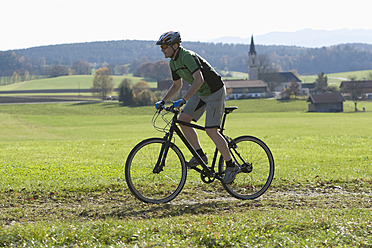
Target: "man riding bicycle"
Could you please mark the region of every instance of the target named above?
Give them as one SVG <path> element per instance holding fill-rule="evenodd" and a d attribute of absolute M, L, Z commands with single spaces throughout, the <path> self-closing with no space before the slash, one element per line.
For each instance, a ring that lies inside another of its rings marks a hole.
<path fill-rule="evenodd" d="M 225 106 L 225 95 L 226 89 L 221 77 L 207 61 L 194 52 L 183 48 L 180 44 L 181 38 L 179 32 L 168 32 L 161 35 L 155 45 L 160 45 L 162 51 L 165 57 L 171 59 L 169 63 L 172 74 L 173 83 L 166 94 L 161 101 L 154 104 L 157 110 L 179 92 L 183 84 L 182 79 L 191 85 L 190 89 L 187 92 L 182 98 L 174 102 L 174 107 L 179 108 L 185 104 L 185 105 L 178 119 L 188 123 L 199 120 L 203 113 L 206 112 L 205 127 L 206 133 L 214 143 L 224 159 L 226 164 L 226 169 L 223 181 L 228 184 L 233 182 L 239 170 L 238 166 L 233 162 L 229 151 L 227 142 L 217 130 L 220 128 Z M 184 134 L 190 143 L 205 163 L 209 163 L 207 157 L 200 145 L 197 133 L 194 128 L 184 125 L 180 125 Z M 187 163 L 187 167 L 194 168 L 200 164 L 194 156 Z"/>

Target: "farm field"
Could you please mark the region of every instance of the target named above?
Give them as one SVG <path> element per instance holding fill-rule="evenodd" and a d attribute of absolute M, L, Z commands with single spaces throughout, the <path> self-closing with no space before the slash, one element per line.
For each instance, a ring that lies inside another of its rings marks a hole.
<path fill-rule="evenodd" d="M 351 80 L 349 79 L 354 78 L 357 80 L 363 80 L 364 78 L 368 78 L 369 73 L 372 73 L 372 70 L 365 70 L 361 71 L 354 71 L 337 73 L 325 74 L 328 78 L 328 84 L 330 85 L 334 85 L 338 87 L 342 81 Z M 311 75 L 307 76 L 303 75 L 300 79 L 302 80 L 302 83 L 313 83 L 317 79 L 317 75 Z"/>
<path fill-rule="evenodd" d="M 2 86 L 0 87 L 0 91 L 7 91 L 28 90 L 38 90 L 43 89 L 41 90 L 56 89 L 91 89 L 94 75 L 74 75 L 72 76 L 63 76 L 54 78 L 38 79 Z M 125 77 L 132 81 L 133 84 L 140 80 L 147 80 L 139 77 L 134 77 L 130 75 L 126 76 L 113 76 L 114 87 L 118 87 L 121 82 Z M 149 82 L 150 85 L 152 85 L 156 82 Z"/>
<path fill-rule="evenodd" d="M 366 112 L 353 112 L 353 102 L 344 102 L 345 113 L 307 113 L 307 103 L 302 101 L 252 100 L 228 101 L 226 106 L 239 106 L 238 110 L 229 116 L 226 125 L 226 134 L 232 137 L 245 134 L 257 136 L 268 144 L 274 156 L 276 167 L 274 180 L 268 191 L 257 200 L 243 201 L 230 197 L 220 183 L 204 184 L 193 170 L 189 172 L 185 188 L 176 199 L 167 204 L 157 205 L 141 203 L 132 196 L 126 185 L 124 174 L 125 159 L 135 144 L 146 138 L 164 136 L 151 126 L 151 118 L 154 112 L 154 107 L 119 107 L 118 102 L 0 105 L 0 246 L 11 247 L 181 247 L 372 247 L 372 102 L 358 102 L 359 108 L 365 107 Z M 205 134 L 199 132 L 202 145 L 208 154 L 212 154 L 213 148 Z M 181 142 L 176 139 L 176 143 L 182 149 Z M 191 155 L 185 152 L 186 159 Z"/>

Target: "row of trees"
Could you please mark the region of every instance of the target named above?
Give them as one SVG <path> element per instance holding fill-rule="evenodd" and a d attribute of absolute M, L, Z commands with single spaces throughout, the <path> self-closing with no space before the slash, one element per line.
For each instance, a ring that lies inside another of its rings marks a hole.
<path fill-rule="evenodd" d="M 164 60 L 160 60 L 158 61 L 153 63 L 151 62 L 143 63 L 137 67 L 134 73 L 133 72 L 133 76 L 140 77 L 150 78 L 155 80 L 158 81 L 165 80 L 171 78 L 171 73 L 168 62 Z"/>
<path fill-rule="evenodd" d="M 119 92 L 119 102 L 121 102 L 123 106 L 143 106 L 150 105 L 157 101 L 159 98 L 155 93 L 162 94 L 159 92 L 154 92 L 150 91 L 150 87 L 147 82 L 143 81 L 138 82 L 132 86 L 131 82 L 126 78 L 120 83 L 118 90 Z M 113 92 L 114 88 L 113 78 L 108 68 L 107 67 L 101 68 L 96 71 L 94 76 L 92 89 L 92 93 L 99 96 L 102 100 L 106 100 L 111 93 Z"/>
<path fill-rule="evenodd" d="M 32 79 L 32 77 L 38 78 L 43 77 L 54 77 L 70 75 L 90 75 L 92 70 L 97 68 L 106 67 L 110 70 L 110 74 L 115 75 L 119 75 L 128 74 L 130 69 L 129 65 L 125 64 L 108 63 L 106 62 L 99 64 L 80 59 L 70 64 L 66 64 L 56 60 L 49 64 L 44 57 L 36 58 L 31 58 L 26 55 L 19 55 L 20 52 L 8 51 L 4 52 L 0 51 L 0 84 L 8 84 Z M 135 63 L 136 64 L 143 60 L 136 60 Z"/>
<path fill-rule="evenodd" d="M 140 81 L 135 84 L 132 86 L 130 81 L 128 79 L 124 79 L 119 86 L 118 90 L 119 92 L 119 99 L 118 97 L 119 103 L 120 101 L 123 106 L 146 106 L 154 104 L 155 102 L 159 100 L 159 98 L 156 94 L 157 92 L 153 93 L 150 89 L 149 85 L 144 81 Z"/>
<path fill-rule="evenodd" d="M 74 63 L 71 67 L 58 64 L 53 65 L 49 66 L 45 65 L 42 70 L 33 71 L 34 74 L 26 69 L 16 70 L 11 75 L 7 76 L 10 71 L 6 71 L 4 75 L 0 75 L 0 85 L 4 85 L 26 81 L 31 80 L 38 78 L 51 78 L 63 76 L 74 75 L 90 75 L 95 66 L 84 60 L 79 60 Z M 168 72 L 165 66 L 168 62 L 164 61 L 158 61 L 154 63 L 148 62 L 139 65 L 139 66 L 135 72 L 137 76 L 138 75 L 156 80 L 161 80 L 169 78 L 170 74 L 169 67 Z M 123 75 L 128 74 L 130 69 L 128 65 L 122 65 L 103 63 L 102 68 L 107 68 L 109 75 Z M 14 59 L 17 57 L 14 52 L 12 58 Z"/>
<path fill-rule="evenodd" d="M 0 85 L 4 85 L 16 83 L 26 81 L 35 79 L 35 76 L 31 75 L 30 74 L 26 69 L 22 74 L 20 71 L 15 71 L 12 76 L 4 77 L 0 77 Z"/>

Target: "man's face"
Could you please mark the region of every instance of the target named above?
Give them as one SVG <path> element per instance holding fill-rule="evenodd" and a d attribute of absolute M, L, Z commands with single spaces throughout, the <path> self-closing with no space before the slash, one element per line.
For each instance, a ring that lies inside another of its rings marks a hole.
<path fill-rule="evenodd" d="M 160 47 L 166 59 L 167 58 L 172 58 L 172 57 L 174 54 L 174 49 L 175 51 L 174 47 L 171 47 L 171 45 L 161 45 Z"/>

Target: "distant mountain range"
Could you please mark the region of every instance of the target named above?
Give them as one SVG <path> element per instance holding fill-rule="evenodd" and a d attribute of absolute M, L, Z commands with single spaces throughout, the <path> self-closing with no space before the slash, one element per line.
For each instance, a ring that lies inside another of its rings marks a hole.
<path fill-rule="evenodd" d="M 264 45 L 281 45 L 305 47 L 311 48 L 312 47 L 326 47 L 334 45 L 349 43 L 361 43 L 372 44 L 372 29 L 344 29 L 328 31 L 324 30 L 303 29 L 299 31 L 293 32 L 274 32 L 268 33 L 264 35 L 253 35 L 255 44 Z M 219 43 L 231 43 L 250 44 L 251 37 L 244 38 L 238 37 L 221 37 L 216 39 L 210 40 L 210 42 Z"/>

